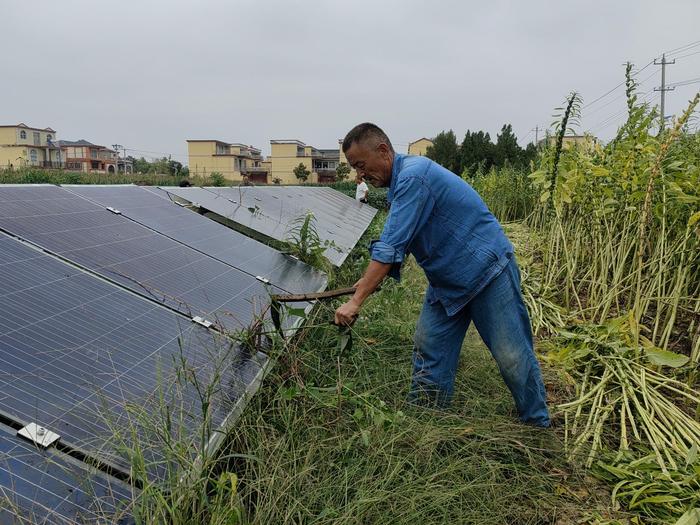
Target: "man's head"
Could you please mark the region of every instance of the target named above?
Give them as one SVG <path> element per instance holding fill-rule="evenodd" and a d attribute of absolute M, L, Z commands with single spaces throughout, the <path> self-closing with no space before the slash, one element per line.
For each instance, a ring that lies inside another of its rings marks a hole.
<path fill-rule="evenodd" d="M 363 178 L 375 187 L 385 187 L 390 185 L 394 153 L 393 147 L 387 135 L 377 126 L 371 123 L 363 123 L 354 127 L 346 136 L 341 147 L 349 163 L 357 172 L 359 177 Z"/>

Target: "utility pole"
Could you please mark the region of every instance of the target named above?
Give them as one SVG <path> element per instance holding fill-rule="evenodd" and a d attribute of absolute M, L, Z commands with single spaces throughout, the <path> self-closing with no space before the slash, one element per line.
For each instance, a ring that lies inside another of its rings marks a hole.
<path fill-rule="evenodd" d="M 539 145 L 538 144 L 538 136 L 539 128 L 537 124 L 536 127 L 530 131 L 535 131 L 535 146 Z"/>
<path fill-rule="evenodd" d="M 665 92 L 674 90 L 676 87 L 666 87 L 665 80 L 665 66 L 675 64 L 675 59 L 672 61 L 666 61 L 665 55 L 663 53 L 661 62 L 654 61 L 654 65 L 661 65 L 661 88 L 654 88 L 654 91 L 661 91 L 660 116 L 660 131 L 664 130 L 665 124 Z"/>
<path fill-rule="evenodd" d="M 117 174 L 119 172 L 118 167 L 119 169 L 119 148 L 123 148 L 123 146 L 119 144 L 114 144 L 112 145 L 117 154 L 116 165 L 116 170 Z M 126 166 L 125 161 L 123 164 L 124 172 L 126 172 Z"/>

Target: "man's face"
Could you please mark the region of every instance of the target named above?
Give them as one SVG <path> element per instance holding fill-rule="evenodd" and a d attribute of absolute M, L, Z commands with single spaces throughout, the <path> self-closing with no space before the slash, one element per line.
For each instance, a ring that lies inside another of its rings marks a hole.
<path fill-rule="evenodd" d="M 362 178 L 371 184 L 375 187 L 387 187 L 390 185 L 393 160 L 393 153 L 387 145 L 382 143 L 376 146 L 371 144 L 354 142 L 345 153 L 348 163 L 358 172 L 358 179 Z"/>

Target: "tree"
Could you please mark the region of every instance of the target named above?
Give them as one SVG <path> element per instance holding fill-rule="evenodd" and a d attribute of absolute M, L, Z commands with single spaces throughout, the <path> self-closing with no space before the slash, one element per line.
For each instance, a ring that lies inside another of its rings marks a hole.
<path fill-rule="evenodd" d="M 494 163 L 497 167 L 501 167 L 507 163 L 518 166 L 522 163 L 522 148 L 518 145 L 516 136 L 513 133 L 511 124 L 505 124 L 498 135 L 494 150 Z"/>
<path fill-rule="evenodd" d="M 477 132 L 471 132 L 468 130 L 460 147 L 459 155 L 460 157 L 460 164 L 463 174 L 470 176 L 474 176 L 478 171 L 485 172 L 489 170 L 493 164 L 494 145 L 491 141 L 489 133 L 481 131 Z"/>
<path fill-rule="evenodd" d="M 158 174 L 170 174 L 170 162 L 167 157 L 162 157 L 162 158 L 155 160 L 151 163 L 150 172 Z"/>
<path fill-rule="evenodd" d="M 338 163 L 336 170 L 336 174 L 337 180 L 342 181 L 346 179 L 349 175 L 351 171 L 349 164 L 345 162 Z"/>
<path fill-rule="evenodd" d="M 538 152 L 537 147 L 534 143 L 530 142 L 526 147 L 526 148 L 522 150 L 521 159 L 521 163 L 523 167 L 529 168 L 531 163 L 537 159 Z"/>
<path fill-rule="evenodd" d="M 149 173 L 151 169 L 151 165 L 143 156 L 139 159 L 134 159 L 133 166 L 134 172 L 139 173 Z"/>
<path fill-rule="evenodd" d="M 310 172 L 306 166 L 301 162 L 298 166 L 293 169 L 293 173 L 298 180 L 303 183 L 309 178 Z"/>
<path fill-rule="evenodd" d="M 450 130 L 447 132 L 441 131 L 433 140 L 433 145 L 428 147 L 426 151 L 426 156 L 455 173 L 461 174 L 459 154 L 459 150 L 454 132 Z"/>
<path fill-rule="evenodd" d="M 173 160 L 169 160 L 167 166 L 167 172 L 171 175 L 179 175 L 183 168 L 182 164 L 178 161 Z"/>

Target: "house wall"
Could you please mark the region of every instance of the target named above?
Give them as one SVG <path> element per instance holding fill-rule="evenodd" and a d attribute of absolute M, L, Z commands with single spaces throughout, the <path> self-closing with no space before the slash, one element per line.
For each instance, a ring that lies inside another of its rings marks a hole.
<path fill-rule="evenodd" d="M 282 184 L 298 184 L 299 180 L 294 175 L 293 169 L 301 163 L 305 165 L 309 172 L 312 172 L 312 157 L 298 156 L 297 151 L 298 145 L 294 143 L 284 144 L 279 144 L 271 143 L 271 155 L 267 158 L 271 163 L 271 167 L 270 180 L 277 178 L 281 179 Z M 306 181 L 310 182 L 314 182 L 313 172 Z"/>
<path fill-rule="evenodd" d="M 215 141 L 194 141 L 188 143 L 188 150 L 190 174 L 205 177 L 209 176 L 214 172 L 218 172 L 222 174 L 225 179 L 232 181 L 242 181 L 242 176 L 235 162 L 235 157 L 226 155 L 216 155 L 217 145 Z"/>
<path fill-rule="evenodd" d="M 22 146 L 0 146 L 0 169 L 9 169 L 10 165 L 12 165 L 14 169 L 25 165 L 28 158 L 27 148 Z"/>
<path fill-rule="evenodd" d="M 15 168 L 23 166 L 32 165 L 31 149 L 35 150 L 36 163 L 42 163 L 46 161 L 58 162 L 60 158 L 58 150 L 47 150 L 48 145 L 47 138 L 51 134 L 52 140 L 56 140 L 55 132 L 50 132 L 28 128 L 13 126 L 11 127 L 0 127 L 0 166 L 3 168 L 9 168 L 10 164 Z M 39 145 L 34 148 L 34 133 L 39 133 Z M 21 136 L 21 131 L 26 132 L 26 136 L 23 140 Z"/>
<path fill-rule="evenodd" d="M 409 144 L 408 150 L 408 154 L 411 155 L 421 156 L 425 156 L 426 152 L 428 146 L 433 146 L 433 141 L 426 139 L 420 139 L 413 143 Z"/>

